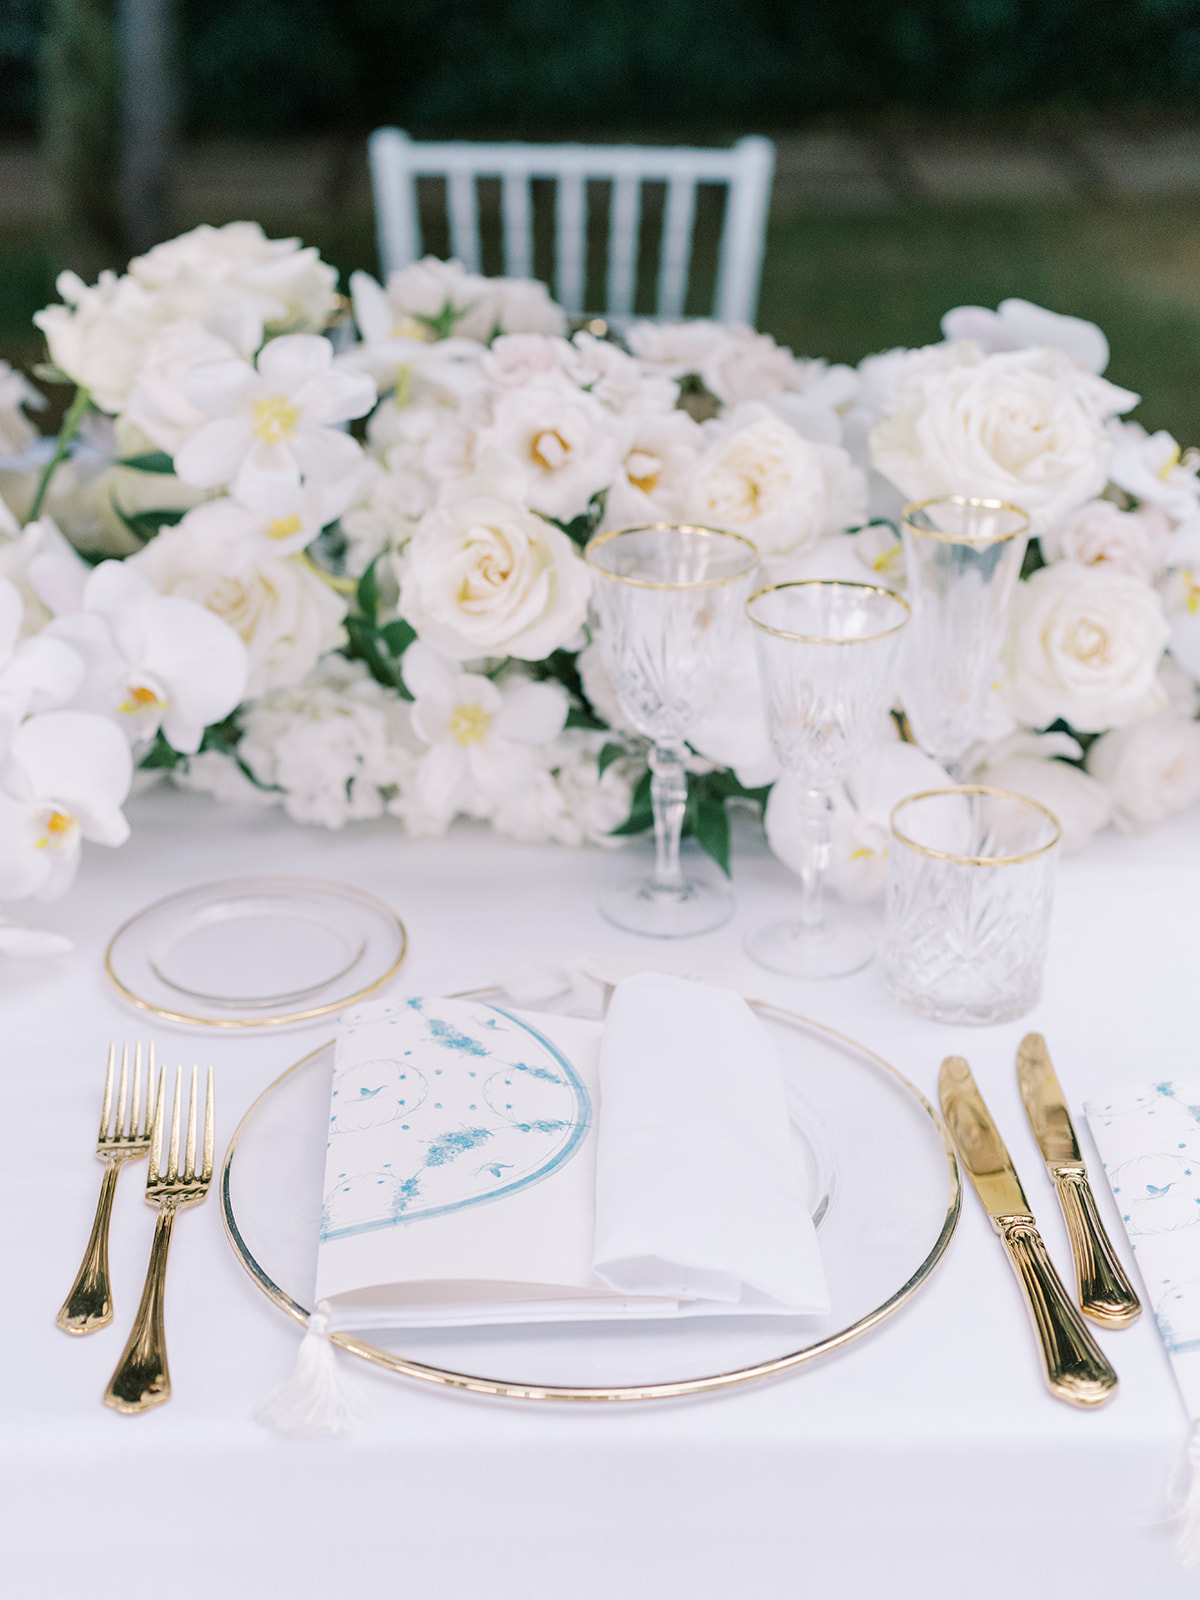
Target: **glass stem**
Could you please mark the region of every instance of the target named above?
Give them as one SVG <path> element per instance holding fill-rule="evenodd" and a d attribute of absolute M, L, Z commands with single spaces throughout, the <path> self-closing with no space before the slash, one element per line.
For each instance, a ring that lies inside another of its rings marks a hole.
<path fill-rule="evenodd" d="M 832 799 L 826 790 L 804 790 L 800 806 L 800 832 L 801 854 L 799 873 L 801 889 L 798 921 L 805 935 L 818 935 L 824 931 L 823 883 L 830 856 L 830 818 Z"/>
<path fill-rule="evenodd" d="M 651 882 L 654 889 L 680 891 L 686 886 L 680 863 L 680 844 L 687 799 L 687 777 L 682 750 L 656 745 L 651 748 L 649 759 L 651 774 L 651 799 L 654 825 L 656 856 Z"/>

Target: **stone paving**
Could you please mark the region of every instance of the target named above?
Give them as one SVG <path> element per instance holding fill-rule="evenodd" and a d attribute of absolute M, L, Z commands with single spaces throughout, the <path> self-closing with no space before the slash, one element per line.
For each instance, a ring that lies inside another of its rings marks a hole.
<path fill-rule="evenodd" d="M 975 201 L 1051 203 L 1072 197 L 1124 199 L 1200 196 L 1200 127 L 1134 132 L 1100 126 L 1050 134 L 845 131 L 821 130 L 778 136 L 774 208 L 777 214 L 809 207 L 872 209 L 917 201 L 956 203 Z M 195 141 L 184 145 L 177 159 L 175 195 L 181 226 L 209 215 L 215 220 L 241 215 L 269 219 L 321 211 L 344 217 L 369 215 L 371 201 L 363 140 L 335 136 L 258 142 L 231 140 Z M 0 141 L 0 230 L 35 229 L 45 220 L 47 206 L 42 164 L 32 142 Z"/>

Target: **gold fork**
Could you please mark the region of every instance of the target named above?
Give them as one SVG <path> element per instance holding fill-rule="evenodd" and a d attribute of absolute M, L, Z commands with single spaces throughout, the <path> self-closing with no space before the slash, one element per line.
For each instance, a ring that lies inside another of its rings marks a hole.
<path fill-rule="evenodd" d="M 144 1108 L 141 1112 L 142 1045 L 136 1044 L 131 1098 L 127 1102 L 128 1044 L 122 1047 L 115 1123 L 111 1117 L 116 1045 L 110 1043 L 96 1155 L 106 1165 L 91 1234 L 76 1279 L 56 1319 L 58 1327 L 76 1336 L 93 1332 L 111 1322 L 113 1314 L 108 1264 L 108 1245 L 111 1211 L 120 1170 L 127 1161 L 140 1160 L 150 1149 L 154 1074 L 154 1043 L 150 1044 Z"/>
<path fill-rule="evenodd" d="M 159 1210 L 144 1288 L 130 1336 L 103 1398 L 108 1406 L 127 1414 L 143 1412 L 170 1399 L 171 1389 L 165 1341 L 164 1308 L 165 1275 L 175 1216 L 179 1210 L 204 1201 L 213 1172 L 214 1100 L 212 1067 L 208 1069 L 201 1171 L 196 1171 L 197 1114 L 197 1067 L 192 1069 L 184 1170 L 179 1170 L 182 1087 L 182 1067 L 177 1068 L 169 1150 L 166 1172 L 161 1171 L 165 1094 L 165 1070 L 159 1073 L 146 1186 L 146 1202 Z"/>

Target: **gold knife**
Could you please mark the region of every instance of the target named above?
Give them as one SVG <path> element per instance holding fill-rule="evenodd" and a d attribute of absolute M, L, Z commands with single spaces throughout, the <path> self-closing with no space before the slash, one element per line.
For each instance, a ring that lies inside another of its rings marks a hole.
<path fill-rule="evenodd" d="M 1117 1387 L 1117 1377 L 1071 1302 L 1049 1258 L 1008 1153 L 964 1059 L 950 1056 L 943 1062 L 939 1077 L 939 1092 L 943 1113 L 962 1161 L 1004 1247 L 1024 1293 L 1044 1357 L 1047 1381 L 1054 1396 L 1080 1407 L 1098 1406 L 1109 1399 Z"/>
<path fill-rule="evenodd" d="M 1033 1032 L 1025 1037 L 1018 1050 L 1017 1076 L 1030 1124 L 1058 1193 L 1071 1244 L 1082 1310 L 1096 1321 L 1110 1327 L 1126 1326 L 1140 1314 L 1141 1305 L 1101 1223 L 1072 1121 L 1043 1037 Z"/>

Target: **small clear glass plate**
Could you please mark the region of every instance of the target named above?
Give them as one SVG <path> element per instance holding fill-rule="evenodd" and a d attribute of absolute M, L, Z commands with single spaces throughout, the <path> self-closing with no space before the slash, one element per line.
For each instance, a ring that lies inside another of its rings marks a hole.
<path fill-rule="evenodd" d="M 402 1374 L 470 1392 L 517 1398 L 591 1401 L 662 1398 L 722 1387 L 796 1367 L 867 1332 L 920 1289 L 942 1256 L 957 1223 L 962 1194 L 957 1165 L 938 1114 L 913 1085 L 878 1056 L 827 1028 L 770 1005 L 754 1006 L 780 1048 L 795 1129 L 810 1175 L 809 1204 L 816 1223 L 833 1308 L 828 1318 L 718 1317 L 670 1321 L 371 1332 L 370 1339 L 335 1332 L 334 1341 L 357 1356 Z M 307 1056 L 269 1086 L 247 1112 L 229 1147 L 222 1174 L 221 1211 L 231 1244 L 254 1281 L 278 1308 L 302 1321 L 312 1308 L 333 1061 L 332 1041 Z M 493 989 L 475 995 L 512 1003 Z M 542 1009 L 577 1010 L 566 1004 Z"/>
<path fill-rule="evenodd" d="M 404 925 L 388 905 L 362 890 L 337 882 L 287 877 L 250 877 L 200 885 L 165 898 L 141 910 L 118 930 L 106 951 L 106 971 L 119 992 L 133 1005 L 174 1024 L 209 1028 L 278 1027 L 304 1022 L 347 1006 L 382 988 L 402 965 L 407 943 Z"/>

